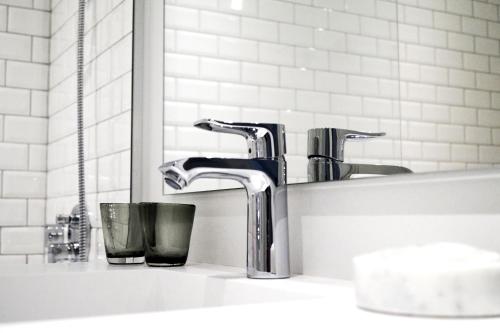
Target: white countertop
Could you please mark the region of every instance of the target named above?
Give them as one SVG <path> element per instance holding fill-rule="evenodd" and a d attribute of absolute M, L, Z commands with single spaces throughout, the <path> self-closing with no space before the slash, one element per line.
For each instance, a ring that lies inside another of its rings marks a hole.
<path fill-rule="evenodd" d="M 104 263 L 90 264 L 52 265 L 13 265 L 0 267 L 0 280 L 22 276 L 40 276 L 40 274 L 87 274 L 91 273 L 108 274 L 105 272 L 118 271 L 135 271 L 140 273 L 174 271 L 181 274 L 200 277 L 215 276 L 222 290 L 228 290 L 237 285 L 251 287 L 265 288 L 302 296 L 283 301 L 278 301 L 255 304 L 231 305 L 190 309 L 66 319 L 23 322 L 0 324 L 1 333 L 22 332 L 47 332 L 51 331 L 86 332 L 111 330 L 115 332 L 198 332 L 202 331 L 233 332 L 284 332 L 288 331 L 319 332 L 367 332 L 371 330 L 387 332 L 482 332 L 500 332 L 500 318 L 464 319 L 422 318 L 390 315 L 365 311 L 356 307 L 353 288 L 351 282 L 304 276 L 294 276 L 290 279 L 278 280 L 252 280 L 245 278 L 245 272 L 237 268 L 201 264 L 175 268 L 153 269 L 142 266 L 109 266 Z M 48 299 L 46 303 L 50 308 L 52 300 Z M 0 293 L 0 302 L 6 301 Z M 68 303 L 72 300 L 68 294 Z"/>

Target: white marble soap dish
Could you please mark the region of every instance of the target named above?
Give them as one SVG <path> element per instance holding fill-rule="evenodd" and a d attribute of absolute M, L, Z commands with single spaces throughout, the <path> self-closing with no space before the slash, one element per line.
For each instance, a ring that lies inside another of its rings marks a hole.
<path fill-rule="evenodd" d="M 500 316 L 500 254 L 479 249 L 467 245 L 451 243 L 437 243 L 428 245 L 384 250 L 359 256 L 354 258 L 354 275 L 357 303 L 360 308 L 381 312 L 421 316 L 468 317 Z"/>

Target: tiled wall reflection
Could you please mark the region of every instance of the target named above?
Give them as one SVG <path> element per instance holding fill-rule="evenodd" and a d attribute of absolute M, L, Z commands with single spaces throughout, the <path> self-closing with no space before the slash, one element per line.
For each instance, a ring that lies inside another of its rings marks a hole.
<path fill-rule="evenodd" d="M 466 169 L 482 167 L 491 167 L 500 163 L 500 26 L 499 1 L 443 0 L 400 0 L 399 15 L 400 64 L 403 130 L 402 150 L 404 159 L 411 168 L 417 171 L 426 171 Z"/>
<path fill-rule="evenodd" d="M 190 126 L 196 118 L 211 117 L 237 121 L 264 121 L 285 123 L 288 133 L 290 182 L 301 181 L 305 178 L 305 132 L 306 128 L 330 126 L 389 133 L 385 138 L 359 144 L 349 144 L 345 153 L 350 160 L 372 163 L 402 163 L 416 172 L 487 167 L 500 163 L 500 48 L 500 29 L 498 0 L 484 0 L 271 0 L 267 1 L 247 0 L 165 0 L 165 160 L 202 154 L 208 156 L 244 156 L 245 148 L 244 142 L 226 135 L 203 132 Z M 225 187 L 226 183 L 215 180 L 204 180 L 190 186 L 191 190 Z"/>
<path fill-rule="evenodd" d="M 306 129 L 316 127 L 336 127 L 370 131 L 387 131 L 387 136 L 371 143 L 348 144 L 346 154 L 349 159 L 369 163 L 400 163 L 400 127 L 398 103 L 399 93 L 397 53 L 397 8 L 395 2 L 366 0 L 348 1 L 224 0 L 165 0 L 165 107 L 164 120 L 165 160 L 201 154 L 207 156 L 245 156 L 246 148 L 244 139 L 228 135 L 205 132 L 190 126 L 198 118 L 210 117 L 229 121 L 280 122 L 285 124 L 287 132 L 289 182 L 306 181 Z M 186 190 L 212 189 L 217 186 L 226 187 L 228 183 L 215 180 L 199 180 Z"/>

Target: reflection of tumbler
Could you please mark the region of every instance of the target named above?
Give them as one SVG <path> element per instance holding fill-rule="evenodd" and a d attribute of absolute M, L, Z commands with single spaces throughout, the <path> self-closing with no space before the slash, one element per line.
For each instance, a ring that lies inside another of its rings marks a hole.
<path fill-rule="evenodd" d="M 137 204 L 121 203 L 100 203 L 102 224 L 107 260 L 111 264 L 123 264 L 144 263 L 144 250 L 143 233 L 139 213 L 139 209 Z"/>
<path fill-rule="evenodd" d="M 165 203 L 140 203 L 139 208 L 144 234 L 146 263 L 151 266 L 180 266 L 184 265 L 187 259 L 189 246 L 195 211 L 195 206 L 187 204 Z"/>

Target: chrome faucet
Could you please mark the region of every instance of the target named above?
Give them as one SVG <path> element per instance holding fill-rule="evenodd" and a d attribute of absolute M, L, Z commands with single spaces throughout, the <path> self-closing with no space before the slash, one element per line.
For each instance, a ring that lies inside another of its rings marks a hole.
<path fill-rule="evenodd" d="M 359 164 L 344 163 L 344 148 L 346 140 L 355 140 L 366 139 L 384 136 L 386 133 L 370 133 L 334 128 L 316 128 L 308 130 L 308 182 L 314 182 L 344 180 L 349 179 L 355 174 L 378 175 L 388 175 L 413 172 L 409 169 L 401 166 L 385 165 Z"/>
<path fill-rule="evenodd" d="M 290 277 L 288 234 L 287 182 L 286 173 L 286 161 L 284 157 L 286 150 L 284 125 L 279 124 L 247 123 L 230 123 L 207 119 L 195 122 L 194 126 L 199 128 L 216 132 L 230 133 L 240 135 L 246 139 L 248 146 L 249 159 L 217 158 L 192 157 L 165 163 L 159 168 L 163 175 L 164 181 L 174 189 L 181 189 L 187 186 L 193 181 L 200 178 L 210 178 L 231 179 L 239 182 L 245 187 L 247 195 L 247 277 L 252 278 L 286 278 Z"/>

